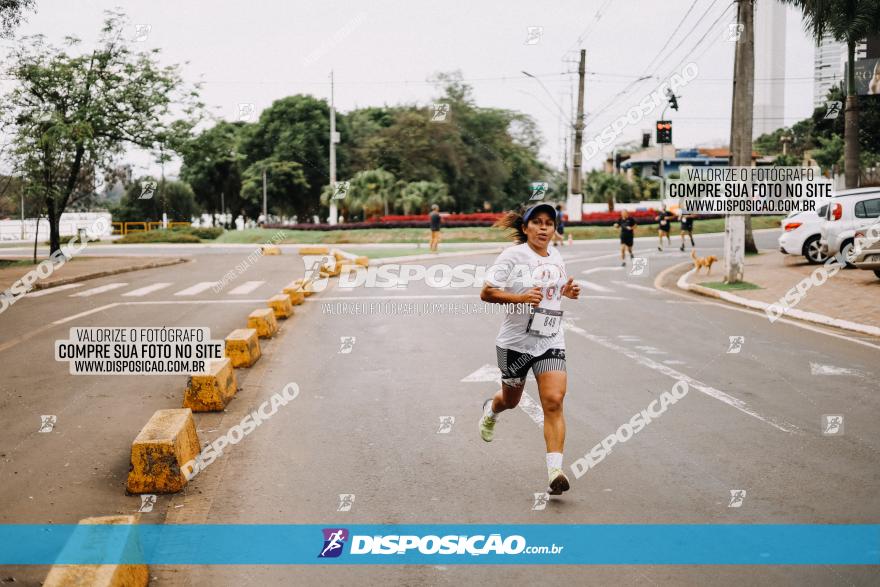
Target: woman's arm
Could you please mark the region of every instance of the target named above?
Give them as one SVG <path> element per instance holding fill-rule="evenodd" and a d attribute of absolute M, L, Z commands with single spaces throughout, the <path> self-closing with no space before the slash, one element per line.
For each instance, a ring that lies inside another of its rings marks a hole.
<path fill-rule="evenodd" d="M 506 292 L 501 289 L 485 283 L 480 295 L 481 300 L 488 303 L 527 303 L 536 306 L 540 303 L 543 298 L 543 294 L 540 288 L 536 287 L 526 292 L 521 294 Z"/>

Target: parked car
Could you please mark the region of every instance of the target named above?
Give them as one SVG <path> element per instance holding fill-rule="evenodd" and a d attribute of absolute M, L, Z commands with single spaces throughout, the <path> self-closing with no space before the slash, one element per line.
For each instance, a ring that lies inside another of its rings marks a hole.
<path fill-rule="evenodd" d="M 823 253 L 820 244 L 821 228 L 828 205 L 820 207 L 819 211 L 796 212 L 791 214 L 781 222 L 783 231 L 778 240 L 780 251 L 785 254 L 803 256 L 812 264 L 822 263 L 827 259 L 827 255 Z"/>
<path fill-rule="evenodd" d="M 867 229 L 857 229 L 854 236 L 854 254 L 853 263 L 857 268 L 867 270 L 873 270 L 876 276 L 880 279 L 880 216 L 875 217 L 873 225 Z M 874 200 L 874 202 L 880 202 L 880 200 Z"/>
<path fill-rule="evenodd" d="M 875 222 L 880 214 L 880 187 L 868 187 L 840 191 L 831 201 L 826 212 L 825 221 L 822 225 L 820 242 L 823 252 L 830 257 L 842 252 L 846 261 L 847 267 L 853 267 L 853 247 L 856 230 L 865 230 Z"/>

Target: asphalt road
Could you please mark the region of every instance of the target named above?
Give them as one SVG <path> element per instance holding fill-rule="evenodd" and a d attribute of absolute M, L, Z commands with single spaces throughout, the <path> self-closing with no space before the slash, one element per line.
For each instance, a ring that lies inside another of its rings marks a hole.
<path fill-rule="evenodd" d="M 184 492 L 161 498 L 145 523 L 558 523 L 877 523 L 879 511 L 878 341 L 780 321 L 771 325 L 764 316 L 654 287 L 659 272 L 688 259 L 676 249 L 659 253 L 654 239 L 637 239 L 636 250 L 649 264 L 640 277 L 618 267 L 615 242 L 591 241 L 563 249 L 569 274 L 590 284 L 579 301 L 565 300 L 568 379 L 566 467 L 682 378 L 690 384 L 687 396 L 578 480 L 572 476 L 572 491 L 534 511 L 534 493 L 544 490 L 546 474 L 539 410 L 517 410 L 501 415 L 492 444 L 481 442 L 476 427 L 482 401 L 496 391 L 494 338 L 502 315 L 472 313 L 480 305 L 477 288 L 437 289 L 418 281 L 401 290 L 331 288 L 309 299 L 263 349 L 265 355 L 253 369 L 238 371 L 241 390 L 224 413 L 196 416 L 201 441 L 210 442 L 290 381 L 299 384 L 301 395 L 194 479 Z M 215 281 L 250 253 L 250 249 L 197 255 L 191 263 L 94 280 L 79 288 L 22 300 L 0 316 L 0 414 L 0 523 L 73 523 L 86 516 L 136 512 L 141 500 L 124 492 L 130 442 L 155 409 L 180 406 L 185 376 L 72 376 L 53 356 L 53 345 L 72 326 L 208 326 L 218 339 L 245 322 L 246 315 L 304 270 L 295 256 L 265 257 L 219 294 L 193 286 Z M 875 585 L 877 571 L 867 567 L 545 566 L 372 566 L 152 567 L 155 585 L 380 585 L 534 584 L 551 580 L 582 584 Z M 343 307 L 387 301 L 459 305 L 432 313 L 343 313 Z M 39 585 L 46 567 L 14 567 L 0 571 L 26 585 Z M 843 435 L 822 435 L 824 414 L 843 414 Z M 701 254 L 718 251 L 721 236 L 697 236 Z M 58 415 L 53 433 L 37 433 L 41 413 Z M 491 264 L 490 254 L 436 262 Z M 350 511 L 337 511 L 341 494 L 356 495 Z M 740 507 L 729 507 L 731 490 L 747 491 Z M 759 246 L 774 248 L 775 233 L 760 232 Z M 350 353 L 340 353 L 341 336 L 356 338 Z M 438 434 L 441 418 L 455 417 L 450 432 Z M 744 336 L 740 352 L 729 352 L 731 336 Z M 76 294 L 118 283 L 126 284 L 85 296 Z M 231 291 L 251 281 L 247 294 Z M 537 402 L 533 380 L 525 390 Z"/>

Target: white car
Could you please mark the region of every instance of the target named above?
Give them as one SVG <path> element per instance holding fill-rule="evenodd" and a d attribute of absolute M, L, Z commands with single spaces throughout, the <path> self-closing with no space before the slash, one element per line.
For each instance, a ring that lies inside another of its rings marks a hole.
<path fill-rule="evenodd" d="M 827 259 L 827 255 L 823 253 L 819 242 L 821 237 L 821 227 L 824 222 L 827 205 L 821 207 L 817 212 L 809 211 L 792 213 L 781 222 L 783 231 L 778 240 L 780 251 L 785 254 L 803 256 L 812 264 L 822 263 Z"/>
<path fill-rule="evenodd" d="M 824 253 L 829 256 L 834 256 L 842 252 L 847 261 L 848 266 L 852 267 L 854 238 L 856 231 L 868 229 L 877 219 L 880 214 L 880 187 L 868 187 L 840 191 L 832 200 L 828 207 L 825 218 L 821 228 L 821 237 L 820 242 Z"/>

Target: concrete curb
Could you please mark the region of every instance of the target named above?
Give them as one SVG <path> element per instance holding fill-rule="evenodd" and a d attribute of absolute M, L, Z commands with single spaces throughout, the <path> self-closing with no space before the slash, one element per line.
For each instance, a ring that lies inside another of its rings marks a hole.
<path fill-rule="evenodd" d="M 850 331 L 880 337 L 880 327 L 872 326 L 832 317 L 816 313 L 791 308 L 786 310 L 783 316 Z M 688 282 L 688 278 L 694 273 L 694 269 L 693 269 L 680 276 L 676 284 L 679 289 L 718 299 L 735 304 L 764 312 L 770 307 L 770 303 L 745 298 L 728 292 L 716 290 Z"/>
<path fill-rule="evenodd" d="M 33 290 L 40 290 L 99 278 L 123 273 L 167 266 L 190 261 L 181 257 L 166 261 L 159 261 L 136 266 L 132 266 L 118 269 L 91 273 L 76 277 L 57 280 L 49 283 L 38 282 L 34 284 Z"/>

